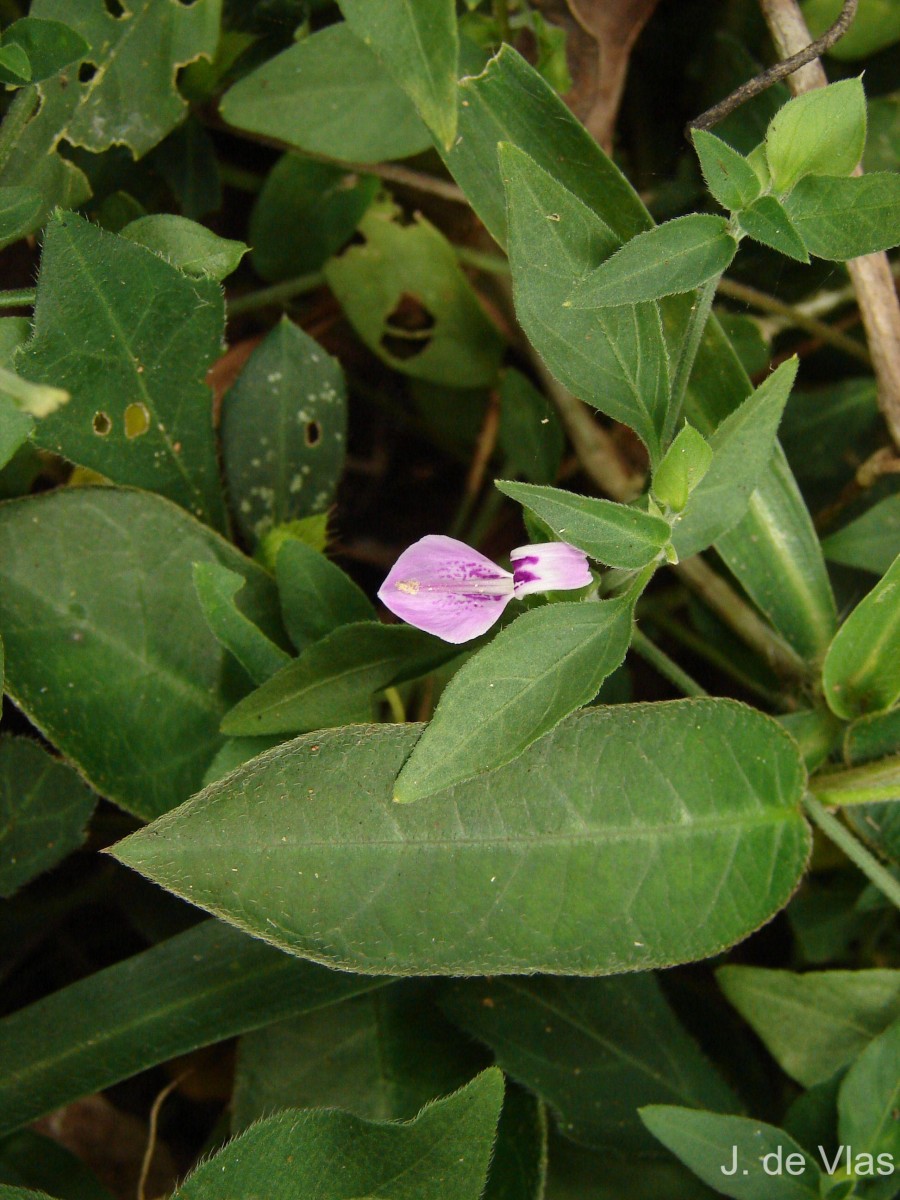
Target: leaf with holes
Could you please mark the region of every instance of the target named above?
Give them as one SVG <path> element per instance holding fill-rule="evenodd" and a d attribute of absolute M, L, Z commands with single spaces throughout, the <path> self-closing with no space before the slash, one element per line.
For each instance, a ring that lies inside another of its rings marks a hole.
<path fill-rule="evenodd" d="M 417 154 L 431 146 L 431 137 L 410 101 L 367 46 L 356 37 L 347 23 L 336 23 L 308 36 L 269 60 L 235 84 L 223 97 L 219 111 L 229 125 L 277 139 L 282 143 L 317 156 L 353 162 L 373 163 Z"/>
<path fill-rule="evenodd" d="M 223 458 L 228 492 L 235 519 L 244 536 L 254 545 L 271 528 L 300 517 L 325 511 L 332 500 L 343 470 L 347 419 L 345 381 L 339 364 L 298 326 L 285 317 L 253 352 L 237 380 L 224 398 L 221 421 Z"/>
<path fill-rule="evenodd" d="M 3 46 L 17 45 L 26 54 L 30 68 L 28 82 L 39 83 L 80 59 L 90 50 L 90 45 L 71 25 L 52 20 L 38 19 L 32 16 L 19 19 L 3 30 L 2 38 Z"/>
<path fill-rule="evenodd" d="M 174 806 L 200 787 L 207 765 L 224 741 L 218 729 L 222 716 L 248 688 L 248 679 L 210 632 L 193 589 L 192 574 L 194 563 L 218 563 L 246 580 L 241 596 L 243 612 L 275 642 L 284 643 L 274 582 L 265 571 L 176 506 L 151 493 L 104 487 L 64 489 L 0 506 L 0 626 L 6 650 L 6 691 L 32 722 L 72 762 L 99 793 L 146 820 Z"/>
<path fill-rule="evenodd" d="M 225 318 L 221 290 L 212 280 L 191 280 L 149 250 L 101 230 L 73 213 L 57 214 L 47 228 L 38 285 L 33 336 L 16 357 L 16 369 L 29 380 L 65 388 L 72 394 L 68 404 L 42 421 L 34 436 L 37 444 L 115 481 L 159 492 L 219 529 L 225 526 L 225 510 L 215 453 L 211 395 L 203 377 L 220 350 Z"/>
<path fill-rule="evenodd" d="M 769 717 L 731 701 L 707 699 L 593 709 L 574 715 L 503 768 L 416 805 L 393 804 L 394 777 L 421 735 L 421 726 L 379 725 L 316 732 L 269 751 L 114 848 L 116 857 L 164 886 L 288 951 L 355 971 L 377 974 L 511 974 L 541 972 L 594 975 L 643 970 L 712 955 L 750 933 L 786 903 L 805 868 L 811 836 L 798 808 L 806 778 L 793 740 Z"/>
<path fill-rule="evenodd" d="M 145 154 L 183 120 L 188 109 L 175 84 L 178 69 L 201 56 L 211 58 L 218 42 L 221 0 L 197 0 L 188 6 L 175 0 L 122 0 L 120 16 L 114 16 L 105 0 L 83 0 L 75 6 L 68 0 L 34 0 L 29 17 L 63 22 L 90 46 L 79 66 L 69 67 L 33 87 L 21 96 L 22 113 L 30 112 L 40 101 L 40 110 L 32 115 L 0 172 L 0 181 L 37 188 L 44 200 L 32 229 L 42 224 L 55 207 L 75 208 L 90 196 L 92 190 L 84 173 L 57 152 L 62 141 L 98 154 L 114 145 L 126 145 L 135 158 Z"/>
<path fill-rule="evenodd" d="M 69 766 L 53 757 L 38 743 L 25 738 L 2 737 L 0 741 L 0 897 L 6 898 L 38 874 L 51 868 L 84 841 L 86 824 L 93 810 L 97 798 Z"/>
<path fill-rule="evenodd" d="M 483 311 L 458 262 L 455 251 L 442 234 L 418 213 L 411 224 L 401 224 L 397 207 L 389 202 L 372 207 L 358 226 L 364 245 L 352 245 L 325 265 L 325 277 L 360 337 L 383 361 L 401 372 L 456 388 L 491 385 L 496 379 L 504 340 Z"/>

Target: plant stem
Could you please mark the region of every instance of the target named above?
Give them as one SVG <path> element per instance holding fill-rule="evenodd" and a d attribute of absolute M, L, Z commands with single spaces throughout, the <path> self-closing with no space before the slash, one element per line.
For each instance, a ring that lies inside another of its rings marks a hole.
<path fill-rule="evenodd" d="M 708 692 L 689 675 L 681 667 L 639 630 L 635 629 L 632 635 L 631 645 L 635 652 L 658 671 L 666 679 L 687 696 L 709 696 Z"/>
<path fill-rule="evenodd" d="M 493 0 L 492 7 L 494 18 L 497 24 L 500 37 L 502 41 L 506 42 L 510 41 L 511 33 L 508 6 L 508 0 Z"/>
<path fill-rule="evenodd" d="M 0 291 L 0 309 L 31 306 L 35 303 L 36 295 L 35 289 L 19 289 L 15 290 Z"/>
<path fill-rule="evenodd" d="M 664 447 L 671 441 L 680 420 L 688 385 L 704 330 L 711 312 L 713 300 L 721 278 L 720 274 L 709 280 L 698 289 L 687 327 L 684 334 L 673 380 L 668 412 L 662 441 Z"/>
<path fill-rule="evenodd" d="M 822 831 L 866 876 L 896 907 L 900 908 L 900 883 L 890 871 L 886 869 L 838 819 L 828 812 L 815 797 L 808 793 L 803 799 L 803 806 L 808 816 Z"/>
<path fill-rule="evenodd" d="M 389 707 L 392 719 L 395 723 L 402 724 L 406 722 L 407 718 L 404 704 L 401 695 L 396 687 L 389 687 L 384 690 L 383 696 Z"/>
<path fill-rule="evenodd" d="M 889 801 L 900 801 L 900 757 L 896 756 L 844 770 L 823 772 L 811 777 L 809 784 L 810 789 L 824 805 L 850 805 Z"/>
<path fill-rule="evenodd" d="M 494 274 L 509 275 L 511 271 L 508 259 L 497 254 L 483 252 L 466 246 L 454 245 L 454 249 L 460 262 L 476 269 Z"/>
<path fill-rule="evenodd" d="M 228 303 L 227 309 L 229 319 L 273 305 L 283 305 L 298 295 L 315 290 L 325 282 L 323 272 L 311 272 L 235 298 Z"/>
<path fill-rule="evenodd" d="M 761 311 L 784 317 L 791 325 L 804 330 L 822 342 L 828 344 L 871 367 L 871 358 L 864 345 L 837 329 L 800 311 L 795 307 L 785 303 L 757 289 L 723 277 L 718 284 L 718 294 L 746 303 Z"/>
<path fill-rule="evenodd" d="M 37 108 L 38 97 L 35 87 L 28 87 L 20 90 L 8 108 L 0 128 L 0 171 L 5 166 L 25 127 Z"/>

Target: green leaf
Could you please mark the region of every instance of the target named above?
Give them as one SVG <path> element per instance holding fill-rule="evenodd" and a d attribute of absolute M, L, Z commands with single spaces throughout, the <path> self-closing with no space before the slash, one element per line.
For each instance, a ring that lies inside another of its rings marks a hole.
<path fill-rule="evenodd" d="M 783 363 L 730 415 L 715 430 L 708 439 L 712 457 L 709 468 L 692 493 L 682 516 L 674 528 L 672 540 L 679 557 L 685 558 L 704 549 L 737 524 L 746 511 L 751 497 L 763 477 L 775 449 L 778 425 L 797 373 L 798 359 L 794 357 Z"/>
<path fill-rule="evenodd" d="M 236 596 L 245 584 L 244 576 L 217 563 L 197 562 L 193 570 L 193 583 L 205 618 L 210 630 L 223 647 L 235 657 L 255 683 L 261 684 L 290 662 L 291 657 L 260 630 L 238 607 Z"/>
<path fill-rule="evenodd" d="M 372 974 L 609 974 L 708 957 L 750 933 L 787 902 L 805 866 L 811 835 L 798 809 L 805 778 L 792 740 L 770 718 L 729 700 L 699 700 L 609 707 L 576 714 L 499 771 L 420 805 L 392 804 L 394 778 L 420 734 L 420 727 L 387 725 L 316 732 L 250 762 L 156 824 L 116 845 L 115 856 L 167 887 L 290 952 Z"/>
<path fill-rule="evenodd" d="M 21 446 L 26 443 L 34 427 L 34 418 L 20 409 L 6 396 L 0 395 L 0 470 L 6 465 Z"/>
<path fill-rule="evenodd" d="M 27 1189 L 0 1184 L 0 1200 L 53 1200 L 53 1198 L 46 1195 L 45 1193 Z"/>
<path fill-rule="evenodd" d="M 565 716 L 594 698 L 606 677 L 623 661 L 631 639 L 635 594 L 613 600 L 591 603 L 563 602 L 525 612 L 462 666 L 444 690 L 434 715 L 397 779 L 393 798 L 402 804 L 422 799 L 462 781 L 510 762 L 525 748 L 557 725 Z"/>
<path fill-rule="evenodd" d="M 30 65 L 29 80 L 33 83 L 38 83 L 56 74 L 65 67 L 83 58 L 91 49 L 86 39 L 68 24 L 59 21 L 38 19 L 32 16 L 17 20 L 3 30 L 2 40 L 4 48 L 15 45 L 24 52 Z"/>
<path fill-rule="evenodd" d="M 18 240 L 33 229 L 42 207 L 41 193 L 32 187 L 0 187 L 0 246 L 5 246 Z"/>
<path fill-rule="evenodd" d="M 245 243 L 221 237 L 199 224 L 184 217 L 170 214 L 154 214 L 134 220 L 122 230 L 121 236 L 151 250 L 186 274 L 195 277 L 207 277 L 220 281 L 236 270 L 242 258 L 249 248 Z"/>
<path fill-rule="evenodd" d="M 481 1197 L 503 1097 L 503 1076 L 493 1067 L 454 1094 L 425 1108 L 413 1122 L 376 1124 L 338 1110 L 289 1111 L 255 1124 L 212 1158 L 202 1163 L 172 1195 L 172 1200 L 231 1200 L 235 1197 L 265 1196 L 267 1200 L 338 1200 L 375 1200 L 375 1196 L 398 1200 L 477 1200 Z"/>
<path fill-rule="evenodd" d="M 632 239 L 576 285 L 567 303 L 572 307 L 590 309 L 649 301 L 694 289 L 725 270 L 737 252 L 737 242 L 728 229 L 728 222 L 724 217 L 708 214 L 691 214 L 665 223 Z"/>
<path fill-rule="evenodd" d="M 850 765 L 868 762 L 900 751 L 900 707 L 884 713 L 859 718 L 846 728 L 842 748 L 842 758 Z"/>
<path fill-rule="evenodd" d="M 110 1194 L 99 1182 L 91 1170 L 74 1154 L 52 1138 L 29 1130 L 21 1130 L 0 1140 L 0 1181 L 7 1184 L 27 1184 L 29 1188 L 47 1188 L 49 1194 L 62 1200 L 111 1200 Z M 8 1195 L 12 1189 L 0 1187 L 0 1196 Z M 35 1200 L 36 1191 L 25 1192 L 30 1200 Z"/>
<path fill-rule="evenodd" d="M 431 147 L 430 135 L 404 92 L 396 85 L 372 52 L 356 37 L 347 23 L 327 26 L 271 58 L 232 87 L 223 98 L 219 110 L 226 121 L 237 128 L 272 137 L 299 150 L 327 158 L 355 162 L 375 162 L 406 157 Z"/>
<path fill-rule="evenodd" d="M 662 461 L 654 473 L 652 481 L 652 494 L 660 504 L 667 505 L 676 512 L 681 512 L 686 506 L 691 493 L 704 478 L 713 460 L 713 450 L 709 443 L 690 424 L 685 424 L 669 447 Z"/>
<path fill-rule="evenodd" d="M 435 1006 L 430 981 L 403 981 L 312 1013 L 264 1027 L 243 1037 L 239 1046 L 232 1111 L 232 1132 L 240 1132 L 255 1121 L 285 1108 L 340 1108 L 368 1120 L 410 1120 L 423 1106 L 465 1084 L 486 1061 L 441 1015 Z"/>
<path fill-rule="evenodd" d="M 884 498 L 873 505 L 859 517 L 823 540 L 822 545 L 826 557 L 831 561 L 847 566 L 872 572 L 880 576 L 887 572 L 891 564 L 900 552 L 900 494 L 895 494 Z"/>
<path fill-rule="evenodd" d="M 867 141 L 863 159 L 864 172 L 893 171 L 896 167 L 900 144 L 900 90 L 887 95 L 870 99 L 868 103 L 868 122 Z"/>
<path fill-rule="evenodd" d="M 853 178 L 815 176 L 800 181 L 784 203 L 792 222 L 810 253 L 823 259 L 841 261 L 893 247 L 900 241 L 900 174 L 884 171 Z"/>
<path fill-rule="evenodd" d="M 846 719 L 892 708 L 900 696 L 900 554 L 882 578 L 855 608 L 836 634 L 825 658 L 822 677 L 825 699 L 835 714 Z"/>
<path fill-rule="evenodd" d="M 266 280 L 277 281 L 317 270 L 348 241 L 379 190 L 380 182 L 376 176 L 352 173 L 341 167 L 286 153 L 269 172 L 250 215 L 249 235 L 254 269 Z"/>
<path fill-rule="evenodd" d="M 16 87 L 29 83 L 32 77 L 32 68 L 26 51 L 20 46 L 14 43 L 0 46 L 0 82 Z"/>
<path fill-rule="evenodd" d="M 788 101 L 775 115 L 769 125 L 765 138 L 766 156 L 773 183 L 773 190 L 781 194 L 789 192 L 803 177 L 810 175 L 850 175 L 859 162 L 865 145 L 866 129 L 866 103 L 861 78 L 852 78 L 806 92 Z"/>
<path fill-rule="evenodd" d="M 373 695 L 394 683 L 424 675 L 458 653 L 458 649 L 407 625 L 384 625 L 376 621 L 363 621 L 334 629 L 332 633 L 307 647 L 301 654 L 250 695 L 241 700 L 222 720 L 222 731 L 228 735 L 251 736 L 273 733 L 297 733 L 369 719 Z"/>
<path fill-rule="evenodd" d="M 650 227 L 653 222 L 634 189 L 547 82 L 509 45 L 505 43 L 480 74 L 462 79 L 459 85 L 458 136 L 453 148 L 442 156 L 483 223 L 501 246 L 506 244 L 506 209 L 501 169 L 498 160 L 498 143 L 509 143 L 527 154 L 564 189 L 578 197 L 585 206 L 606 221 L 618 240 L 625 240 Z"/>
<path fill-rule="evenodd" d="M 595 313 L 564 306 L 574 282 L 588 273 L 594 262 L 615 250 L 619 238 L 589 209 L 530 158 L 510 144 L 500 146 L 500 159 L 507 192 L 510 254 L 516 312 L 525 333 L 541 355 L 551 372 L 578 397 L 636 430 L 654 458 L 658 453 L 669 400 L 668 357 L 657 305 L 624 306 Z"/>
<path fill-rule="evenodd" d="M 251 355 L 238 378 L 224 398 L 221 420 L 222 449 L 228 492 L 238 527 L 254 547 L 268 530 L 295 518 L 326 510 L 334 495 L 344 464 L 347 417 L 345 384 L 341 366 L 298 326 L 284 316 Z"/>
<path fill-rule="evenodd" d="M 785 1072 L 806 1088 L 824 1081 L 853 1059 L 900 1015 L 900 970 L 836 970 L 795 974 L 788 971 L 740 966 L 727 966 L 717 970 L 717 979 L 726 996 L 753 1028 Z"/>
<path fill-rule="evenodd" d="M 753 239 L 787 256 L 804 263 L 809 263 L 809 255 L 803 240 L 782 203 L 773 195 L 763 195 L 740 213 L 738 219 L 741 229 Z"/>
<path fill-rule="evenodd" d="M 302 651 L 311 643 L 325 637 L 342 625 L 376 620 L 376 610 L 361 589 L 336 565 L 321 552 L 295 539 L 284 543 L 278 552 L 275 571 L 284 624 L 297 650 Z"/>
<path fill-rule="evenodd" d="M 360 222 L 358 232 L 365 244 L 351 246 L 324 265 L 325 278 L 360 337 L 385 363 L 406 374 L 455 387 L 476 387 L 495 383 L 503 347 L 502 337 L 484 312 L 461 267 L 453 247 L 439 231 L 417 212 L 412 223 L 401 224 L 399 208 L 389 201 L 373 206 Z"/>
<path fill-rule="evenodd" d="M 659 1154 L 635 1112 L 641 1104 L 675 1102 L 727 1111 L 740 1107 L 737 1100 L 677 1020 L 652 975 L 645 973 L 601 980 L 551 979 L 500 979 L 459 983 L 445 995 L 441 1004 L 452 1019 L 494 1051 L 499 1066 L 542 1098 L 556 1115 L 558 1130 L 579 1143 L 620 1156 Z"/>
<path fill-rule="evenodd" d="M 498 444 L 505 459 L 504 470 L 524 477 L 532 483 L 551 483 L 557 476 L 565 446 L 565 435 L 554 407 L 526 376 L 511 366 L 502 373 L 500 385 L 500 398 L 501 406 Z"/>
<path fill-rule="evenodd" d="M 740 154 L 726 142 L 706 130 L 692 128 L 691 136 L 707 186 L 715 199 L 727 210 L 732 211 L 744 209 L 758 197 L 760 192 L 760 183 L 755 172 L 744 156 Z"/>
<path fill-rule="evenodd" d="M 104 487 L 68 489 L 11 502 L 0 507 L 0 625 L 6 649 L 6 689 L 14 701 L 99 793 L 146 820 L 179 803 L 199 787 L 208 763 L 222 743 L 218 722 L 246 687 L 246 676 L 229 680 L 229 657 L 209 631 L 192 587 L 193 563 L 215 562 L 242 575 L 247 580 L 243 597 L 245 614 L 275 640 L 282 640 L 274 582 L 266 572 L 177 507 L 148 493 Z"/>
<path fill-rule="evenodd" d="M 521 1088 L 507 1084 L 497 1135 L 492 1154 L 487 1184 L 483 1196 L 483 1200 L 544 1200 L 547 1165 L 547 1120 L 544 1107 L 538 1099 Z"/>
<path fill-rule="evenodd" d="M 455 0 L 404 0 L 398 5 L 395 0 L 340 0 L 341 11 L 354 34 L 375 53 L 399 86 L 406 92 L 425 123 L 433 132 L 437 141 L 447 149 L 453 145 L 457 126 L 457 83 L 459 49 Z"/>
<path fill-rule="evenodd" d="M 219 529 L 225 525 L 225 512 L 216 459 L 210 392 L 203 377 L 220 352 L 225 319 L 221 291 L 211 280 L 191 280 L 149 251 L 97 228 L 71 212 L 56 215 L 46 230 L 32 337 L 16 357 L 17 370 L 29 380 L 65 388 L 72 394 L 70 402 L 41 422 L 33 435 L 37 444 L 117 482 L 150 489 L 169 497 Z"/>
<path fill-rule="evenodd" d="M 843 1081 L 838 1095 L 839 1135 L 841 1143 L 852 1147 L 854 1165 L 858 1164 L 854 1174 L 866 1175 L 865 1168 L 861 1170 L 857 1155 L 886 1155 L 895 1172 L 900 1164 L 900 1121 L 897 1114 L 900 1107 L 900 1018 L 886 1030 L 871 1041 L 851 1067 Z M 883 1188 L 887 1183 L 884 1174 L 892 1174 L 874 1166 L 868 1174 L 879 1177 Z M 896 1180 L 884 1194 L 895 1195 Z M 878 1159 L 877 1166 L 883 1168 L 884 1164 Z"/>
<path fill-rule="evenodd" d="M 214 143 L 210 134 L 195 116 L 190 116 L 170 134 L 148 157 L 148 162 L 164 179 L 174 196 L 183 215 L 197 221 L 211 212 L 217 212 L 222 206 L 222 182 Z"/>
<path fill-rule="evenodd" d="M 858 10 L 848 30 L 828 52 L 829 57 L 842 61 L 866 58 L 900 39 L 900 11 L 892 0 L 860 0 Z M 840 14 L 843 0 L 804 0 L 803 15 L 813 37 L 817 38 L 829 28 Z"/>
<path fill-rule="evenodd" d="M 383 981 L 336 973 L 281 953 L 216 921 L 205 921 L 151 949 L 80 980 L 0 1020 L 0 1134 L 14 1130 L 71 1101 L 104 1088 L 176 1056 L 287 1017 L 320 1008 L 381 985 Z"/>
<path fill-rule="evenodd" d="M 103 0 L 83 0 L 75 6 L 68 0 L 34 0 L 28 18 L 63 22 L 90 45 L 81 68 L 61 71 L 24 93 L 21 103 L 33 107 L 40 100 L 40 110 L 31 118 L 0 171 L 0 181 L 36 188 L 45 201 L 33 227 L 43 224 L 56 207 L 75 208 L 92 195 L 86 174 L 57 151 L 60 145 L 79 146 L 97 155 L 115 145 L 127 146 L 135 158 L 141 157 L 184 119 L 187 107 L 175 84 L 179 68 L 199 58 L 213 56 L 219 34 L 221 0 L 197 0 L 191 6 L 166 0 L 130 0 L 128 19 L 116 20 Z"/>
<path fill-rule="evenodd" d="M 0 897 L 7 898 L 31 879 L 54 866 L 84 842 L 86 826 L 97 799 L 70 767 L 50 756 L 39 744 L 28 739 L 1 737 L 0 742 Z M 0 694 L 4 686 L 0 676 Z"/>
<path fill-rule="evenodd" d="M 814 1159 L 784 1131 L 773 1126 L 741 1117 L 728 1116 L 665 1105 L 652 1105 L 640 1110 L 640 1115 L 649 1130 L 701 1179 L 718 1192 L 738 1200 L 819 1200 L 820 1169 Z"/>
<path fill-rule="evenodd" d="M 639 509 L 610 501 L 581 496 L 555 488 L 501 480 L 495 480 L 498 490 L 520 503 L 547 525 L 559 539 L 577 547 L 593 558 L 609 566 L 632 569 L 641 568 L 658 558 L 671 536 L 668 522 Z"/>
<path fill-rule="evenodd" d="M 0 398 L 8 399 L 22 412 L 36 418 L 44 418 L 57 411 L 70 400 L 70 393 L 64 389 L 32 382 L 3 367 L 0 367 Z"/>

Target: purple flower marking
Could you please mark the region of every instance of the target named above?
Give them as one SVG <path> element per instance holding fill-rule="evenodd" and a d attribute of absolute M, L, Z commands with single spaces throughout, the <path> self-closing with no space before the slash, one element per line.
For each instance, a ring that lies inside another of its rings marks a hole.
<path fill-rule="evenodd" d="M 506 571 L 464 543 L 444 535 L 427 535 L 404 551 L 390 572 L 377 594 L 389 610 L 405 621 L 448 642 L 458 644 L 480 636 L 496 622 L 510 600 L 532 592 L 581 588 L 592 581 L 585 554 L 563 542 L 522 547 L 511 554 L 513 573 Z"/>

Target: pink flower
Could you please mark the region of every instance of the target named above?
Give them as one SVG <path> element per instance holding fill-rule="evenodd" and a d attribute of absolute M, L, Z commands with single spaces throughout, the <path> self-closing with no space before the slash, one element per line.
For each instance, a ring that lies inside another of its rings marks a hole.
<path fill-rule="evenodd" d="M 521 547 L 511 552 L 512 574 L 464 543 L 443 535 L 426 535 L 402 553 L 377 594 L 392 613 L 420 629 L 451 643 L 462 643 L 484 634 L 499 618 L 510 600 L 533 592 L 579 589 L 592 581 L 585 554 L 564 542 L 552 542 Z"/>

